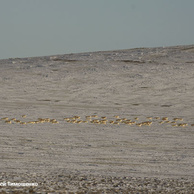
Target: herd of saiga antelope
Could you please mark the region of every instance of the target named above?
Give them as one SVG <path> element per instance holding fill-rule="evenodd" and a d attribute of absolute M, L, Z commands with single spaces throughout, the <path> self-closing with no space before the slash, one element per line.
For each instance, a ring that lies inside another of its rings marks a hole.
<path fill-rule="evenodd" d="M 183 118 L 174 118 L 170 120 L 169 121 L 168 117 L 161 117 L 163 118 L 157 117 L 148 117 L 147 116 L 146 121 L 140 122 L 138 117 L 133 118 L 122 118 L 119 116 L 118 115 L 113 117 L 115 119 L 108 120 L 106 116 L 99 117 L 96 115 L 91 115 L 89 116 L 85 116 L 84 120 L 83 118 L 82 120 L 80 116 L 67 117 L 63 120 L 68 123 L 72 123 L 79 124 L 84 123 L 101 124 L 105 124 L 103 125 L 110 124 L 117 125 L 121 124 L 130 125 L 135 125 L 140 127 L 143 126 L 148 126 L 152 125 L 155 121 L 158 121 L 159 124 L 169 124 L 174 127 L 184 127 L 188 126 L 188 123 L 184 123 L 183 120 Z M 39 118 L 33 121 L 26 121 L 26 115 L 22 115 L 21 117 L 23 120 L 23 121 L 19 119 L 13 118 L 9 118 L 7 117 L 1 118 L 1 120 L 8 124 L 15 124 L 17 123 L 23 125 L 27 124 L 31 124 L 48 123 L 57 124 L 60 122 L 55 119 L 47 118 Z M 194 126 L 194 124 L 191 124 L 191 126 Z"/>

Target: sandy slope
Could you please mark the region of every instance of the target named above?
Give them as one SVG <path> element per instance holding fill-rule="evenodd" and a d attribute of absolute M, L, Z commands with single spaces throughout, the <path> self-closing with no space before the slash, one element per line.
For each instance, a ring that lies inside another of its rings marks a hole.
<path fill-rule="evenodd" d="M 0 172 L 38 173 L 42 174 L 64 170 L 68 173 L 77 173 L 99 175 L 149 177 L 177 177 L 194 178 L 194 129 L 191 125 L 194 121 L 194 45 L 190 46 L 182 46 L 162 48 L 144 48 L 125 50 L 64 55 L 30 58 L 19 58 L 0 60 L 0 118 L 6 117 L 19 119 L 23 121 L 37 120 L 38 117 L 58 119 L 59 124 L 44 123 L 23 125 L 15 123 L 10 124 L 0 121 Z M 88 123 L 74 124 L 65 122 L 63 118 L 78 115 L 82 118 L 92 114 L 100 116 L 107 116 L 107 119 L 112 120 L 114 115 L 132 119 L 139 117 L 139 122 L 146 121 L 148 116 L 155 117 L 168 117 L 171 121 L 176 117 L 181 117 L 188 126 L 184 127 L 174 127 L 170 124 L 160 124 L 155 119 L 152 125 L 139 127 L 135 125 L 129 126 L 124 124 L 116 125 L 107 124 L 103 125 Z M 21 118 L 22 114 L 27 114 L 27 118 Z"/>

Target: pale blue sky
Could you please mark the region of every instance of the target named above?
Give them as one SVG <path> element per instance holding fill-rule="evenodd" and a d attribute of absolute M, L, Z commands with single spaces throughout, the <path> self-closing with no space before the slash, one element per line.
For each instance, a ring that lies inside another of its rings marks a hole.
<path fill-rule="evenodd" d="M 147 47 L 168 46 L 194 44 L 194 0 L 0 0 L 0 59 L 7 58 L 24 57 L 41 56 L 70 53 L 124 49 L 142 47 Z"/>

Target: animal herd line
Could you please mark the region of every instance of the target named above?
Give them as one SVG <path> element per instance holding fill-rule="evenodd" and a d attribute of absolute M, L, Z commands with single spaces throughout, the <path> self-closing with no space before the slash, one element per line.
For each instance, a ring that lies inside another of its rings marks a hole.
<path fill-rule="evenodd" d="M 177 117 L 179 118 L 174 118 L 170 119 L 167 117 L 146 117 L 146 120 L 140 122 L 138 117 L 124 118 L 118 115 L 113 116 L 113 118 L 109 120 L 106 116 L 90 115 L 89 116 L 85 116 L 83 120 L 80 116 L 76 116 L 68 117 L 63 118 L 63 122 L 75 124 L 81 124 L 86 123 L 108 125 L 122 125 L 120 124 L 129 125 L 135 125 L 139 127 L 144 126 L 151 126 L 152 124 L 157 122 L 159 125 L 169 124 L 173 127 L 184 127 L 189 126 L 189 124 L 184 122 L 183 123 L 183 118 Z M 22 117 L 19 119 L 6 117 L 0 118 L 1 121 L 3 121 L 7 124 L 19 124 L 23 125 L 30 124 L 39 124 L 44 123 L 59 124 L 59 122 L 57 119 L 49 118 L 38 118 L 35 120 L 28 120 L 27 122 L 27 115 L 23 115 L 19 116 Z M 194 126 L 194 122 L 193 124 L 190 124 L 190 126 Z"/>

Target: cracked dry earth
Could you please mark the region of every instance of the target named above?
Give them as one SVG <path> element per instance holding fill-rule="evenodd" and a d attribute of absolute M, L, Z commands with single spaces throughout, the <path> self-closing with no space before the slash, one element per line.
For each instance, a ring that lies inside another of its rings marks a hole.
<path fill-rule="evenodd" d="M 29 58 L 16 58 L 0 60 L 0 153 L 0 193 L 44 193 L 149 193 L 193 193 L 194 189 L 194 89 L 194 45 L 184 46 L 150 48 L 142 48 L 125 50 L 71 54 Z M 36 186 L 11 186 L 11 183 L 36 183 Z M 87 118 L 88 115 L 99 116 Z M 151 123 L 144 126 L 145 121 Z"/>

